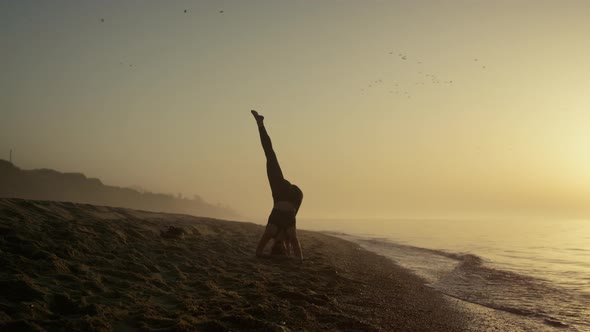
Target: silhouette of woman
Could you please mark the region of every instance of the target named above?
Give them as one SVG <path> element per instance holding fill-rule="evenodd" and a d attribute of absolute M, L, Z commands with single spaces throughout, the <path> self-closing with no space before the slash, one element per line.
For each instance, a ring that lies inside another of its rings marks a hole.
<path fill-rule="evenodd" d="M 275 153 L 272 147 L 272 143 L 263 123 L 264 117 L 260 115 L 253 109 L 252 113 L 257 123 L 262 145 L 266 158 L 267 175 L 269 180 L 274 204 L 273 208 L 269 216 L 267 225 L 264 233 L 260 239 L 258 245 L 256 252 L 256 256 L 261 256 L 264 248 L 270 239 L 285 237 L 287 244 L 293 247 L 295 255 L 301 260 L 303 260 L 301 247 L 296 232 L 296 215 L 302 202 L 303 194 L 299 187 L 286 180 L 283 175 Z"/>

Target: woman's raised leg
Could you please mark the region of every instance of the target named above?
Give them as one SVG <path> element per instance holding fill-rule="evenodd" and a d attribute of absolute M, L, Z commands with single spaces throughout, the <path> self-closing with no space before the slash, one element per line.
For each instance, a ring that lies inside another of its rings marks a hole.
<path fill-rule="evenodd" d="M 263 121 L 264 117 L 260 115 L 254 110 L 251 110 L 252 113 L 257 123 L 262 146 L 264 151 L 267 163 L 266 164 L 268 180 L 274 197 L 274 194 L 279 190 L 280 186 L 284 184 L 285 180 L 277 158 L 276 154 L 273 149 L 271 140 L 267 132 Z"/>

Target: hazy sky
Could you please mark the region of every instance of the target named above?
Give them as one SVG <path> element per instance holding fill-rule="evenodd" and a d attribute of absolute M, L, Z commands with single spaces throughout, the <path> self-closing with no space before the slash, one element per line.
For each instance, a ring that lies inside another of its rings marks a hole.
<path fill-rule="evenodd" d="M 249 109 L 256 109 L 263 114 L 285 176 L 305 191 L 300 218 L 393 217 L 590 216 L 590 26 L 588 1 L 297 1 L 18 1 L 0 1 L 0 157 L 8 160 L 8 149 L 15 149 L 15 163 L 22 168 L 51 168 L 63 171 L 79 171 L 115 186 L 137 185 L 155 192 L 198 194 L 209 202 L 230 205 L 246 217 L 263 221 L 272 205 L 258 133 Z"/>

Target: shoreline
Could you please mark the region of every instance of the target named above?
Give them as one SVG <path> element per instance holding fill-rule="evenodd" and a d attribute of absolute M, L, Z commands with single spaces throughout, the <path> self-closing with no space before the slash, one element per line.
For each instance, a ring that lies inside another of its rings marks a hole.
<path fill-rule="evenodd" d="M 331 231 L 319 231 L 322 233 L 340 238 L 344 240 L 352 242 L 359 245 L 365 249 L 393 261 L 396 265 L 400 266 L 410 273 L 419 277 L 425 285 L 441 294 L 453 307 L 467 317 L 469 322 L 467 330 L 476 332 L 499 329 L 510 331 L 536 331 L 541 332 L 562 331 L 571 328 L 576 329 L 560 322 L 547 319 L 537 319 L 524 315 L 491 307 L 475 302 L 470 301 L 444 292 L 430 285 L 437 280 L 431 280 L 432 276 L 424 276 L 418 271 L 413 270 L 413 268 L 397 261 L 395 257 L 391 257 L 387 253 L 365 245 L 364 241 L 359 241 L 359 239 L 363 239 L 367 236 L 360 236 L 333 230 Z M 413 247 L 420 250 L 432 250 L 419 247 Z M 411 245 L 405 244 L 402 246 L 412 247 Z"/>
<path fill-rule="evenodd" d="M 366 250 L 355 243 L 313 231 L 298 230 L 306 259 L 301 265 L 295 259 L 271 258 L 258 259 L 254 257 L 254 248 L 265 227 L 250 223 L 80 204 L 16 199 L 0 199 L 1 264 L 7 267 L 0 273 L 0 280 L 4 295 L 0 296 L 0 328 L 42 331 L 68 330 L 107 331 L 171 330 L 178 331 L 227 331 L 231 329 L 281 331 L 297 330 L 440 331 L 470 331 L 477 317 L 442 294 L 426 286 L 420 278 L 386 258 Z M 177 233 L 167 232 L 169 225 L 182 230 Z M 500 322 L 491 320 L 486 327 L 498 327 Z"/>

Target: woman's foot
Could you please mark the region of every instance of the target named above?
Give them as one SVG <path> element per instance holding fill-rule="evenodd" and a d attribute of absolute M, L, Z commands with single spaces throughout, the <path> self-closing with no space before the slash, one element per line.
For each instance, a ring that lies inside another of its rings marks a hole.
<path fill-rule="evenodd" d="M 258 114 L 258 112 L 254 110 L 251 110 L 251 112 L 253 115 L 257 123 L 260 125 L 263 123 L 264 117 L 264 116 Z"/>

